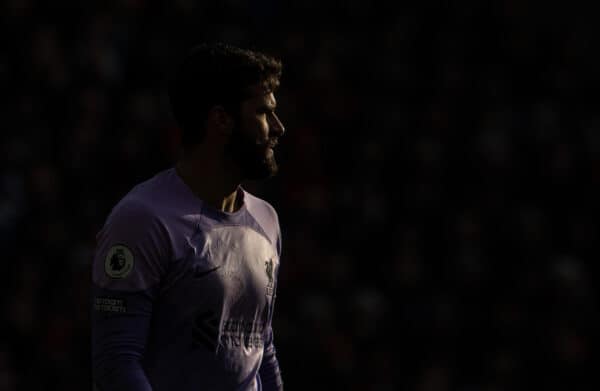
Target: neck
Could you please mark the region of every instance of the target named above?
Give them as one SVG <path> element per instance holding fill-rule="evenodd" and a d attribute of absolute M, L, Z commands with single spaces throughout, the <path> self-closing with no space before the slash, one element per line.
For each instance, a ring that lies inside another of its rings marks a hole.
<path fill-rule="evenodd" d="M 214 148 L 208 148 L 200 144 L 192 150 L 184 152 L 182 156 L 177 163 L 176 168 L 177 172 L 181 178 L 192 191 L 197 196 L 204 202 L 219 210 L 226 212 L 234 212 L 241 207 L 241 200 L 238 196 L 238 190 L 241 179 L 232 173 L 236 172 L 234 171 L 222 156 L 218 156 Z"/>

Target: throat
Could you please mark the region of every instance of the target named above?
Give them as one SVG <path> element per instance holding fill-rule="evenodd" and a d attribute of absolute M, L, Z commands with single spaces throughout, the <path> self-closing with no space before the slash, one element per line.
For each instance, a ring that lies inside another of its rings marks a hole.
<path fill-rule="evenodd" d="M 180 160 L 176 166 L 176 170 L 179 176 L 195 196 L 207 204 L 218 210 L 229 213 L 233 213 L 241 208 L 243 204 L 243 192 L 237 183 L 231 180 L 227 180 L 222 176 L 216 174 L 217 170 L 207 170 L 205 165 L 193 165 L 188 161 Z"/>
<path fill-rule="evenodd" d="M 221 205 L 221 211 L 229 213 L 233 213 L 237 211 L 241 208 L 243 201 L 243 197 L 239 188 L 231 194 L 223 199 Z"/>

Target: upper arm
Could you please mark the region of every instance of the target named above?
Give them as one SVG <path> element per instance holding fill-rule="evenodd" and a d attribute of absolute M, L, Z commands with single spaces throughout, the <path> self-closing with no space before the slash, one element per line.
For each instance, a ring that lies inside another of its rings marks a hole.
<path fill-rule="evenodd" d="M 92 301 L 91 305 L 92 339 L 92 359 L 94 380 L 104 389 L 148 389 L 149 385 L 140 364 L 146 345 L 152 311 L 169 255 L 169 248 L 165 230 L 158 218 L 152 215 L 148 209 L 139 204 L 124 204 L 116 207 L 97 237 L 97 245 L 92 267 Z"/>
<path fill-rule="evenodd" d="M 139 291 L 158 285 L 162 276 L 165 272 L 170 251 L 169 250 L 167 233 L 160 219 L 156 216 L 143 204 L 129 202 L 117 206 L 108 218 L 106 223 L 97 236 L 97 245 L 93 263 L 93 282 L 100 287 L 113 290 L 132 291 Z"/>

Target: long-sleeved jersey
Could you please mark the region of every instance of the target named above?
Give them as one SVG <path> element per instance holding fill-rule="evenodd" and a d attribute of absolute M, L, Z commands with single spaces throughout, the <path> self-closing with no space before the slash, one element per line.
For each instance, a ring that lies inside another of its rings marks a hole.
<path fill-rule="evenodd" d="M 242 207 L 234 213 L 222 212 L 202 202 L 179 177 L 175 169 L 171 168 L 132 189 L 113 209 L 98 236 L 92 271 L 92 359 L 94 384 L 99 391 L 224 390 L 281 390 L 282 383 L 274 346 L 271 324 L 281 248 L 279 223 L 274 208 L 240 188 L 238 195 L 244 198 Z"/>

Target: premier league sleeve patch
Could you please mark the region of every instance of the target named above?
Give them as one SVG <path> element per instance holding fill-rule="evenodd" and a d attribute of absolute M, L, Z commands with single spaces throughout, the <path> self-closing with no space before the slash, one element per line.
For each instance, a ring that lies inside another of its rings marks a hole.
<path fill-rule="evenodd" d="M 126 277 L 131 271 L 133 269 L 134 259 L 132 252 L 125 245 L 113 245 L 108 252 L 105 261 L 105 271 L 108 276 L 114 279 L 121 279 Z"/>

